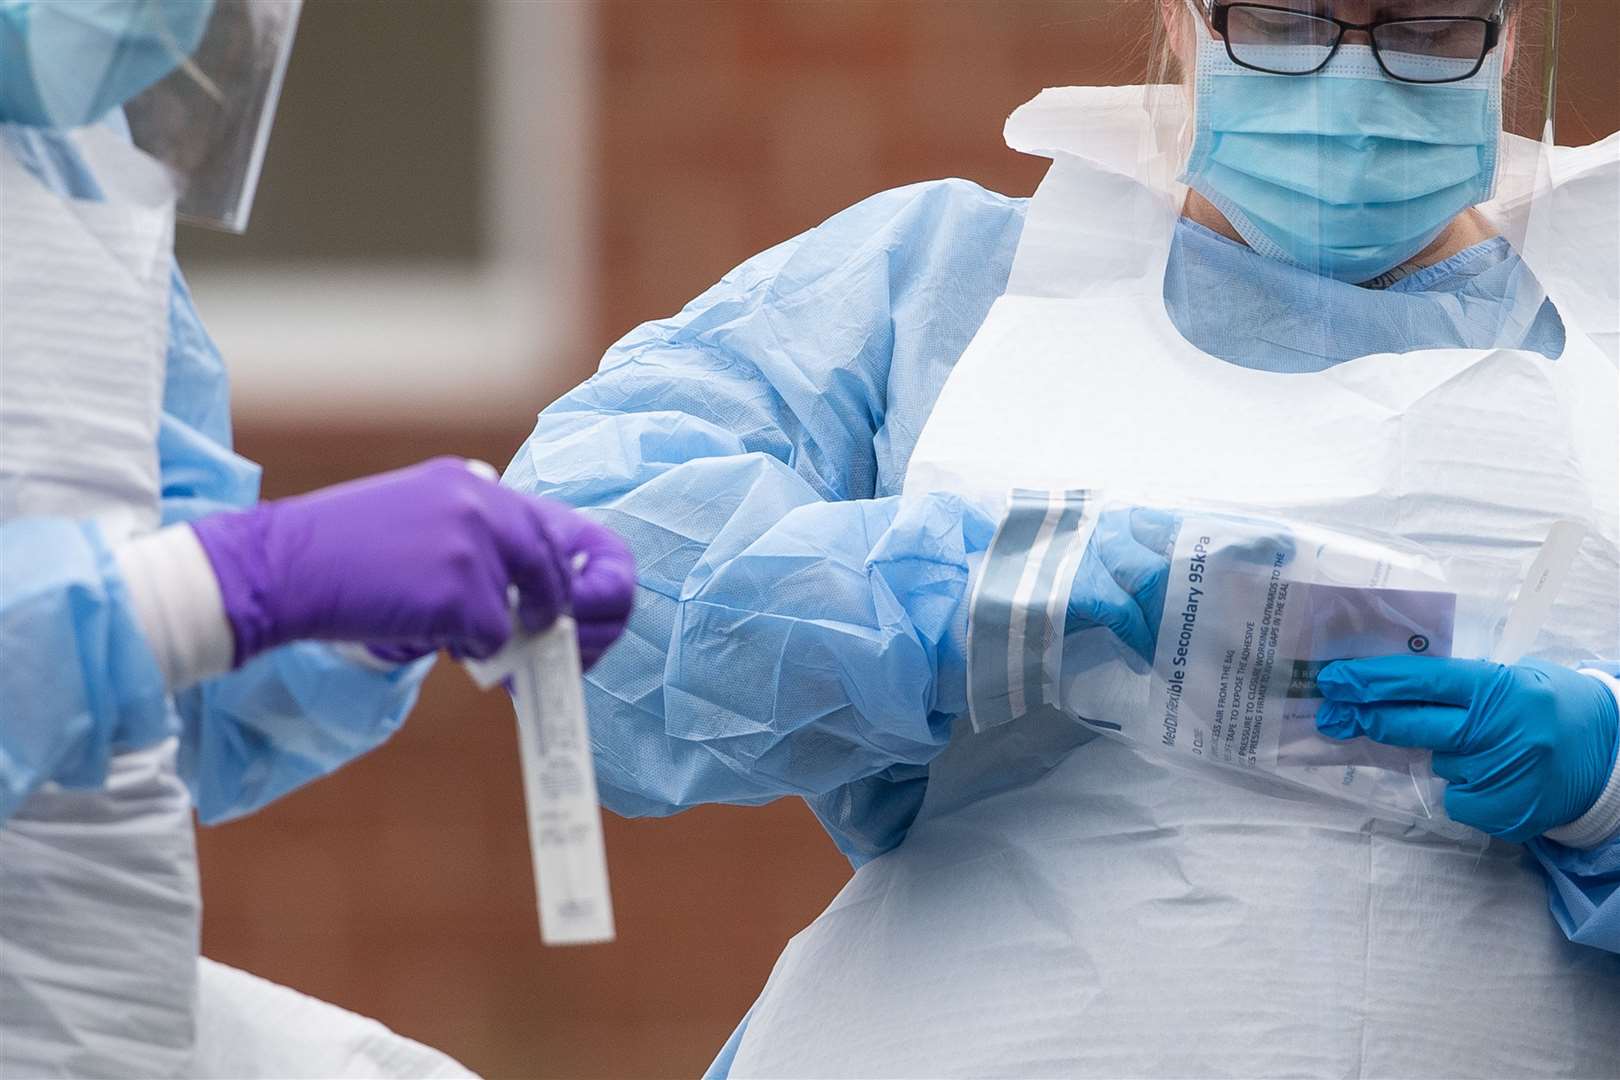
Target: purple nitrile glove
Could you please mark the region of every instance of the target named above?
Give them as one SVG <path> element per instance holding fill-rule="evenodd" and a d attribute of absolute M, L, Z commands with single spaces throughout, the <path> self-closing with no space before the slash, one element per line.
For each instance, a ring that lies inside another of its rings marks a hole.
<path fill-rule="evenodd" d="M 239 665 L 266 650 L 297 639 L 367 642 L 383 654 L 411 655 L 442 646 L 464 657 L 487 658 L 499 650 L 512 633 L 507 586 L 517 586 L 519 622 L 528 630 L 542 630 L 570 606 L 572 581 L 584 586 L 592 615 L 580 617 L 582 629 L 590 619 L 594 656 L 612 642 L 628 614 L 634 579 L 632 556 L 619 537 L 561 504 L 516 493 L 475 472 L 462 459 L 442 458 L 404 469 L 196 521 L 192 526 L 213 568 L 235 638 L 235 662 Z M 577 573 L 573 561 L 580 552 L 588 559 Z"/>
<path fill-rule="evenodd" d="M 627 544 L 619 535 L 582 514 L 549 499 L 541 504 L 553 514 L 546 523 L 566 556 L 571 573 L 571 613 L 577 625 L 577 634 L 583 669 L 591 668 L 622 633 L 632 608 L 636 581 L 635 562 Z"/>

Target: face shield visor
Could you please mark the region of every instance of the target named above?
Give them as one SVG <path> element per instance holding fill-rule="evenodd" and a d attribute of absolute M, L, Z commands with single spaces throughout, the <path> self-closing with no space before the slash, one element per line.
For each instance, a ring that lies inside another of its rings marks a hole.
<path fill-rule="evenodd" d="M 177 192 L 176 212 L 182 219 L 239 232 L 245 229 L 302 0 L 0 0 L 0 122 L 65 131 L 102 122 L 122 108 L 135 145 L 167 166 Z"/>
<path fill-rule="evenodd" d="M 1436 250 L 1484 205 L 1487 214 L 1527 202 L 1544 176 L 1546 147 L 1551 146 L 1558 0 L 1160 0 L 1161 70 L 1146 91 L 1155 131 L 1154 166 L 1216 209 L 1252 249 L 1339 281 L 1357 284 L 1378 281 Z M 1522 239 L 1523 219 L 1499 215 L 1497 227 L 1512 243 Z"/>
<path fill-rule="evenodd" d="M 167 166 L 177 187 L 176 213 L 180 220 L 240 233 L 246 229 L 301 6 L 302 0 L 200 0 L 210 11 L 192 50 L 181 53 L 172 71 L 123 104 L 134 144 Z M 144 4 L 145 32 L 158 40 L 180 43 L 173 33 L 177 16 L 183 24 L 193 16 L 185 5 L 154 1 Z"/>

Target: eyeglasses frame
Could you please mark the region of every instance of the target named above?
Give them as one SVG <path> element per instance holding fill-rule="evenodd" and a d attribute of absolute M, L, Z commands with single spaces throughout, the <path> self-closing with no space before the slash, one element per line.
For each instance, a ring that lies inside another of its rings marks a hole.
<path fill-rule="evenodd" d="M 1496 17 L 1464 16 L 1433 16 L 1386 19 L 1359 24 L 1269 4 L 1248 2 L 1244 0 L 1215 0 L 1209 5 L 1210 27 L 1219 35 L 1232 62 L 1247 69 L 1269 74 L 1288 76 L 1308 76 L 1321 71 L 1336 55 L 1348 31 L 1361 31 L 1367 34 L 1375 59 L 1384 74 L 1395 81 L 1416 85 L 1440 85 L 1468 80 L 1480 71 L 1491 51 L 1500 41 L 1503 24 L 1500 5 Z M 1277 12 L 1333 24 L 1339 30 L 1332 46 L 1320 64 L 1308 71 L 1289 72 L 1275 71 L 1246 62 L 1238 57 L 1227 34 L 1229 14 L 1233 8 L 1246 8 Z M 1472 68 L 1464 74 L 1436 80 L 1419 80 L 1402 77 L 1392 72 L 1383 60 L 1374 30 L 1380 27 L 1405 23 L 1437 21 L 1482 23 L 1485 27 L 1485 43 Z"/>

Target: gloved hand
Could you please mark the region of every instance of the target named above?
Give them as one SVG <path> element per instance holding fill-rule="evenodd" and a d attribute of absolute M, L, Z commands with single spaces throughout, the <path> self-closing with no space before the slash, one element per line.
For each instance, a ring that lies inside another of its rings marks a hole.
<path fill-rule="evenodd" d="M 1610 688 L 1589 675 L 1536 660 L 1509 666 L 1484 661 L 1403 655 L 1336 662 L 1324 667 L 1317 682 L 1325 699 L 1316 720 L 1321 733 L 1340 740 L 1362 735 L 1390 745 L 1432 749 L 1434 772 L 1447 781 L 1446 812 L 1455 820 L 1511 842 L 1522 842 L 1581 818 L 1599 799 L 1615 766 L 1620 730 L 1620 709 Z"/>
<path fill-rule="evenodd" d="M 1067 604 L 1065 634 L 1096 626 L 1105 627 L 1147 662 L 1152 660 L 1166 593 L 1170 562 L 1179 521 L 1172 513 L 1144 508 L 1123 508 L 1104 511 L 1082 557 Z"/>
<path fill-rule="evenodd" d="M 548 500 L 542 503 L 551 535 L 572 563 L 583 557 L 571 580 L 571 614 L 575 620 L 583 668 L 590 669 L 622 633 L 631 610 L 636 580 L 635 563 L 629 548 L 618 534 L 563 504 Z"/>
<path fill-rule="evenodd" d="M 475 472 L 461 459 L 441 458 L 409 468 L 250 508 L 201 518 L 191 525 L 213 568 L 235 636 L 235 662 L 239 665 L 266 650 L 299 638 L 367 642 L 385 655 L 402 658 L 445 647 L 460 656 L 486 658 L 498 651 L 512 633 L 507 586 L 517 586 L 519 622 L 528 630 L 541 630 L 571 607 L 580 625 L 582 661 L 593 663 L 624 627 L 634 592 L 632 555 L 620 537 L 564 505 L 514 492 Z"/>

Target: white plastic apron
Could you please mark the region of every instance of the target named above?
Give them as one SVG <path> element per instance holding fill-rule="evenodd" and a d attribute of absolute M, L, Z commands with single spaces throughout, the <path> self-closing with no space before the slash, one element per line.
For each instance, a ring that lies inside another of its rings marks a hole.
<path fill-rule="evenodd" d="M 0 829 L 0 1077 L 404 1077 L 473 1075 L 449 1058 L 353 1013 L 198 957 L 200 904 L 191 799 L 175 768 L 175 742 L 114 756 L 104 790 L 69 790 L 45 784 Z M 26 516 L 95 517 L 108 544 L 158 526 L 161 494 L 157 445 L 167 351 L 173 219 L 171 188 L 157 164 L 108 130 L 86 128 L 70 137 L 87 178 L 101 186 L 102 200 L 71 198 L 39 182 L 13 151 L 46 146 L 37 133 L 0 127 L 0 522 Z"/>
<path fill-rule="evenodd" d="M 976 736 L 963 727 L 932 770 L 926 805 L 901 848 L 863 867 L 822 916 L 790 943 L 751 1014 L 733 1076 L 1620 1076 L 1620 957 L 1568 944 L 1548 913 L 1545 884 L 1518 848 L 1494 842 L 1483 855 L 1298 794 L 1257 792 L 1170 767 L 1064 721 L 1025 719 Z M 1163 160 L 1134 180 L 1156 142 L 1137 89 L 1050 91 L 1008 122 L 1014 148 L 1053 151 L 1055 163 L 1031 204 L 1009 286 L 953 371 L 909 464 L 907 491 L 954 490 L 997 507 L 1010 487 L 1118 487 L 1169 498 L 1180 492 L 1328 523 L 1383 529 L 1460 553 L 1527 554 L 1561 516 L 1589 521 L 1601 535 L 1587 543 L 1534 654 L 1564 660 L 1620 657 L 1617 605 L 1615 369 L 1564 306 L 1569 346 L 1557 362 L 1524 352 L 1443 350 L 1362 358 L 1316 374 L 1278 375 L 1240 368 L 1194 350 L 1169 322 L 1161 289 L 1180 197 Z M 1581 235 L 1580 213 L 1614 213 L 1606 203 L 1547 201 L 1564 219 L 1531 222 L 1522 251 L 1557 303 L 1572 285 L 1550 236 Z"/>
<path fill-rule="evenodd" d="M 70 198 L 48 188 L 22 164 L 10 139 L 33 140 L 29 133 L 0 134 L 0 521 L 27 516 L 95 517 L 110 544 L 159 521 L 157 441 L 165 363 L 173 218 L 171 191 L 157 164 L 102 129 L 86 129 L 73 140 L 95 180 L 115 186 L 102 201 Z M 184 1071 L 192 1048 L 200 903 L 190 799 L 175 770 L 173 743 L 113 757 L 104 790 L 40 789 L 0 830 L 0 1075 L 169 1076 Z"/>
<path fill-rule="evenodd" d="M 198 1040 L 190 1075 L 203 1080 L 329 1080 L 335 1077 L 375 1080 L 434 1080 L 477 1076 L 455 1060 L 430 1047 L 399 1035 L 378 1022 L 240 970 L 202 959 L 198 963 L 200 978 Z"/>

